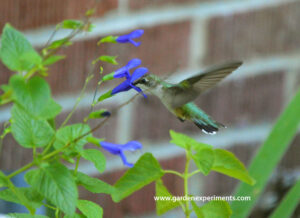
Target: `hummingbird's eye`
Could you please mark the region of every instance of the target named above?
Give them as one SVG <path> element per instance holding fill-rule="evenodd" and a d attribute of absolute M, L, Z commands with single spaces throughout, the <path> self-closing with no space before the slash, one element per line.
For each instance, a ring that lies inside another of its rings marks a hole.
<path fill-rule="evenodd" d="M 144 78 L 140 81 L 141 84 L 145 84 L 149 81 L 145 78 Z"/>

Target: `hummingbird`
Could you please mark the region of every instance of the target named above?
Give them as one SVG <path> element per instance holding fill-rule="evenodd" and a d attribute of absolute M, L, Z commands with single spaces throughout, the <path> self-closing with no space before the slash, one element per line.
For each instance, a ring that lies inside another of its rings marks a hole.
<path fill-rule="evenodd" d="M 173 114 L 182 122 L 187 120 L 192 122 L 206 134 L 214 134 L 218 131 L 220 127 L 225 127 L 224 125 L 214 120 L 196 105 L 193 101 L 200 95 L 217 84 L 219 82 L 242 65 L 241 60 L 213 66 L 199 73 L 176 84 L 170 83 L 165 81 L 156 75 L 148 73 L 134 82 L 133 84 L 141 89 L 151 93 L 153 95 L 157 96 L 167 109 Z"/>

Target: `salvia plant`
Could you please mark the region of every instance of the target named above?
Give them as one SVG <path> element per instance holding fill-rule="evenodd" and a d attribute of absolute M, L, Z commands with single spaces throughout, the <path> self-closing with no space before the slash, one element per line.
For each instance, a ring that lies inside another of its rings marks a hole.
<path fill-rule="evenodd" d="M 49 217 L 89 217 L 94 218 L 104 216 L 102 207 L 91 201 L 78 198 L 78 185 L 93 193 L 103 193 L 111 196 L 113 202 L 119 202 L 150 183 L 155 183 L 156 196 L 174 197 L 164 184 L 162 179 L 165 174 L 174 174 L 183 180 L 184 199 L 177 201 L 156 201 L 156 211 L 158 216 L 176 208 L 181 208 L 187 218 L 191 213 L 195 213 L 197 217 L 230 217 L 232 213 L 230 205 L 224 200 L 212 201 L 200 206 L 187 198 L 193 196 L 189 189 L 189 181 L 195 174 L 202 174 L 206 176 L 212 171 L 218 172 L 242 181 L 243 185 L 238 193 L 251 195 L 251 185 L 255 185 L 255 180 L 250 176 L 245 167 L 231 152 L 201 143 L 186 135 L 170 130 L 171 143 L 185 151 L 186 160 L 184 173 L 163 168 L 151 153 L 142 154 L 136 163 L 128 162 L 125 153 L 129 151 L 142 150 L 142 144 L 137 141 L 130 141 L 123 144 L 118 144 L 94 137 L 93 133 L 103 128 L 103 124 L 121 108 L 127 105 L 138 95 L 147 97 L 141 88 L 135 86 L 134 82 L 148 73 L 148 69 L 142 66 L 142 61 L 137 58 L 131 59 L 116 71 L 107 74 L 101 65 L 103 62 L 118 65 L 115 54 L 97 56 L 91 64 L 93 68 L 88 74 L 79 97 L 74 104 L 73 110 L 68 114 L 60 126 L 56 125 L 55 119 L 61 113 L 62 107 L 51 97 L 51 91 L 46 79 L 50 72 L 48 68 L 53 64 L 67 57 L 57 54 L 61 49 L 72 45 L 72 39 L 77 35 L 83 32 L 92 31 L 93 26 L 90 21 L 91 11 L 87 11 L 84 21 L 72 20 L 65 20 L 57 25 L 56 31 L 63 29 L 70 29 L 70 34 L 64 38 L 53 41 L 51 36 L 48 43 L 40 52 L 36 51 L 22 33 L 18 31 L 9 24 L 5 25 L 2 33 L 0 54 L 3 64 L 14 73 L 10 77 L 8 84 L 1 85 L 2 93 L 0 100 L 0 105 L 11 104 L 11 118 L 6 122 L 1 137 L 1 141 L 6 135 L 11 134 L 18 144 L 24 148 L 32 150 L 32 161 L 19 169 L 7 175 L 0 171 L 0 199 L 24 205 L 28 209 L 28 214 L 14 213 L 9 217 L 47 217 L 43 215 L 36 215 L 36 210 L 43 205 L 53 211 Z M 113 185 L 78 171 L 80 160 L 84 159 L 93 163 L 100 174 L 105 173 L 106 161 L 103 150 L 107 151 L 112 155 L 117 155 L 128 169 L 120 179 Z M 73 124 L 68 124 L 79 103 L 82 99 L 91 79 L 98 79 L 97 91 L 101 90 L 101 85 L 111 80 L 121 80 L 120 84 L 91 101 L 91 111 L 85 115 L 81 123 Z M 108 43 L 130 43 L 137 48 L 140 44 L 139 39 L 145 32 L 139 28 L 126 35 L 116 36 L 108 36 L 99 40 L 98 46 Z M 137 95 L 110 111 L 103 109 L 95 110 L 96 106 L 101 108 L 101 102 L 108 98 L 112 98 L 120 92 L 125 92 L 132 89 L 137 91 Z M 15 176 L 26 171 L 25 177 L 28 187 L 16 187 L 11 180 Z M 241 214 L 247 214 L 251 207 L 242 209 L 234 205 Z M 265 183 L 259 176 L 254 178 L 259 182 L 260 190 Z M 192 171 L 190 166 L 192 161 L 198 169 Z M 89 120 L 97 120 L 98 124 L 91 126 Z M 66 161 L 75 167 L 71 168 L 65 165 Z M 85 148 L 88 143 L 95 148 Z"/>

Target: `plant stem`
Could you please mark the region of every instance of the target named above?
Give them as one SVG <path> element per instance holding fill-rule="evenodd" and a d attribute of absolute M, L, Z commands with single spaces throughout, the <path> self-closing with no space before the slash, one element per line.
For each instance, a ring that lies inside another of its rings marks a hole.
<path fill-rule="evenodd" d="M 185 178 L 183 177 L 185 176 L 180 173 L 176 171 L 170 170 L 164 170 L 163 169 L 164 173 L 174 174 L 182 178 Z"/>
<path fill-rule="evenodd" d="M 188 174 L 188 177 L 191 177 L 196 174 L 202 171 L 198 170 L 200 169 L 196 170 Z"/>
<path fill-rule="evenodd" d="M 10 179 L 18 174 L 23 172 L 27 170 L 36 164 L 33 162 L 32 162 L 28 164 L 19 169 L 7 176 L 8 179 Z"/>
<path fill-rule="evenodd" d="M 74 174 L 76 177 L 78 169 L 80 160 L 80 156 L 77 156 L 76 164 L 75 167 Z"/>
<path fill-rule="evenodd" d="M 186 157 L 186 162 L 184 174 L 184 194 L 186 198 L 188 198 L 189 194 L 188 193 L 188 184 L 189 172 L 190 156 L 189 157 L 188 152 L 187 150 Z M 186 218 L 189 218 L 190 216 L 189 202 L 188 199 L 186 199 L 185 206 L 185 212 Z"/>

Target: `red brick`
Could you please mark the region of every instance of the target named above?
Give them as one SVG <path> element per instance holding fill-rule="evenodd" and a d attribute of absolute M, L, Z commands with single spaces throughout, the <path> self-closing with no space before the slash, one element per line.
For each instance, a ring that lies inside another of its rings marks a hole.
<path fill-rule="evenodd" d="M 221 84 L 217 87 L 199 97 L 195 102 L 215 120 L 224 124 L 229 128 L 237 126 L 252 124 L 256 122 L 269 121 L 273 120 L 280 113 L 283 102 L 283 87 L 284 73 L 271 73 L 241 80 L 229 82 L 225 84 Z M 195 125 L 187 121 L 182 123 L 172 114 L 170 113 L 156 97 L 149 96 L 149 99 L 141 99 L 136 106 L 134 113 L 135 114 L 134 135 L 134 139 L 150 139 L 153 141 L 159 141 L 163 139 L 169 139 L 169 130 L 173 129 L 181 132 L 198 134 L 203 134 Z"/>
<path fill-rule="evenodd" d="M 1 0 L 0 17 L 0 29 L 2 29 L 4 24 L 8 22 L 17 28 L 22 30 L 26 29 L 30 29 L 40 27 L 46 25 L 51 25 L 56 24 L 60 22 L 65 19 L 79 19 L 83 17 L 86 10 L 87 10 L 94 6 L 94 0 L 81 0 L 77 1 L 67 0 L 62 1 L 58 0 L 17 0 L 13 1 L 9 0 Z M 96 15 L 101 16 L 109 11 L 114 10 L 118 7 L 118 0 L 105 0 L 97 4 L 97 11 Z"/>
<path fill-rule="evenodd" d="M 60 51 L 60 53 L 64 54 L 68 57 L 50 67 L 50 73 L 47 79 L 52 87 L 54 95 L 58 94 L 78 92 L 82 87 L 86 77 L 91 68 L 91 62 L 100 55 L 118 55 L 117 61 L 121 64 L 118 66 L 113 66 L 109 64 L 103 64 L 105 73 L 109 73 L 124 65 L 132 58 L 140 58 L 143 62 L 142 66 L 148 67 L 150 72 L 154 72 L 158 74 L 172 72 L 180 68 L 186 67 L 188 58 L 188 42 L 190 30 L 189 22 L 180 22 L 182 23 L 177 23 L 159 26 L 145 29 L 145 33 L 141 39 L 142 45 L 137 48 L 130 44 L 104 44 L 99 47 L 96 44 L 98 39 L 76 42 L 71 46 Z M 2 85 L 7 82 L 11 73 L 0 63 L 0 77 Z M 88 90 L 95 90 L 96 84 L 99 80 L 99 74 L 97 73 L 88 86 Z M 120 83 L 121 80 L 115 80 L 101 85 L 100 90 L 107 84 L 115 86 Z"/>
<path fill-rule="evenodd" d="M 246 12 L 241 12 L 231 15 L 221 15 L 213 18 L 209 21 L 207 37 L 208 41 L 207 48 L 207 53 L 205 59 L 205 63 L 214 63 L 228 59 L 234 59 L 243 60 L 267 56 L 277 54 L 283 54 L 296 51 L 300 49 L 300 29 L 297 21 L 300 19 L 300 1 L 289 3 L 283 5 L 254 10 Z"/>
<path fill-rule="evenodd" d="M 193 3 L 199 2 L 200 1 L 198 0 L 154 0 L 156 1 L 150 0 L 130 0 L 129 3 L 129 8 L 133 10 L 136 10 L 148 8 L 156 8 L 167 7 L 177 5 L 175 6 L 180 6 L 187 5 Z M 202 2 L 206 1 L 204 0 L 199 0 Z"/>
<path fill-rule="evenodd" d="M 119 60 L 122 60 L 121 63 L 125 63 L 132 58 L 138 58 L 142 60 L 142 65 L 148 68 L 150 72 L 157 74 L 170 73 L 182 68 L 186 67 L 188 62 L 190 26 L 190 22 L 185 21 L 183 22 L 173 23 L 169 24 L 165 24 L 149 28 L 144 28 L 145 32 L 140 40 L 142 44 L 137 48 L 129 44 L 119 45 L 113 44 L 108 45 L 108 53 L 118 55 Z"/>

